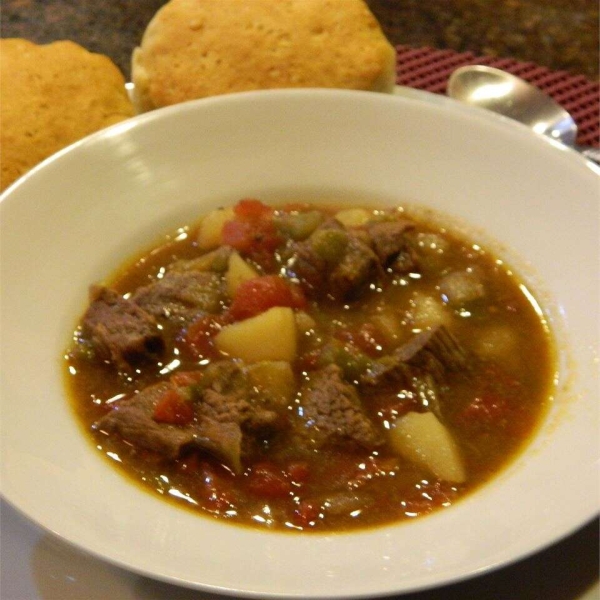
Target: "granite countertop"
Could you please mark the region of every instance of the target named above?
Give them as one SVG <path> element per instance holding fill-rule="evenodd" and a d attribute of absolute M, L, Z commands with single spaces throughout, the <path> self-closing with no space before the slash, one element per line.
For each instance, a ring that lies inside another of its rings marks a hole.
<path fill-rule="evenodd" d="M 367 0 L 393 45 L 402 44 L 418 47 L 428 46 L 531 61 L 554 70 L 565 70 L 597 81 L 599 66 L 598 3 L 592 0 L 504 0 L 500 3 L 484 0 Z M 60 39 L 70 39 L 93 51 L 109 55 L 129 79 L 131 51 L 139 42 L 146 25 L 165 0 L 103 0 L 3 0 L 1 8 L 2 22 L 2 37 L 22 37 L 38 43 L 46 43 Z"/>
<path fill-rule="evenodd" d="M 576 75 L 583 75 L 592 80 L 598 80 L 599 60 L 599 3 L 595 0 L 504 0 L 497 2 L 485 0 L 366 0 L 377 17 L 392 43 L 419 47 L 428 46 L 497 57 L 509 58 L 536 63 L 554 70 L 564 70 Z"/>
<path fill-rule="evenodd" d="M 2 0 L 0 9 L 2 22 L 1 38 L 14 37 L 25 38 L 37 43 L 46 43 L 63 39 L 68 39 L 78 43 L 91 51 L 101 53 L 110 57 L 122 71 L 128 80 L 130 76 L 130 58 L 132 51 L 139 43 L 149 21 L 166 0 L 86 0 Z"/>

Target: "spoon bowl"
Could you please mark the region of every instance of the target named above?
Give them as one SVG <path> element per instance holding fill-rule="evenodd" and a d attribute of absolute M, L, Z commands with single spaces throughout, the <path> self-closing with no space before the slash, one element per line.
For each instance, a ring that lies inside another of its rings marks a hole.
<path fill-rule="evenodd" d="M 598 162 L 599 150 L 592 148 L 576 147 L 577 126 L 572 116 L 549 96 L 533 85 L 507 72 L 491 67 L 480 65 L 459 67 L 453 72 L 448 81 L 447 92 L 448 96 L 467 104 L 487 109 L 518 121 L 528 126 L 536 133 L 546 135 L 568 146 L 575 147 L 587 158 Z"/>

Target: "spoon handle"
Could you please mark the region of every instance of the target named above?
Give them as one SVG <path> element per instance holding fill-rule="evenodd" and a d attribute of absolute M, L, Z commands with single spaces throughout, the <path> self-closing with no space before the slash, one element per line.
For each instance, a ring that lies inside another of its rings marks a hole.
<path fill-rule="evenodd" d="M 600 149 L 598 148 L 587 146 L 575 146 L 575 149 L 581 153 L 584 157 L 593 162 L 600 165 Z"/>

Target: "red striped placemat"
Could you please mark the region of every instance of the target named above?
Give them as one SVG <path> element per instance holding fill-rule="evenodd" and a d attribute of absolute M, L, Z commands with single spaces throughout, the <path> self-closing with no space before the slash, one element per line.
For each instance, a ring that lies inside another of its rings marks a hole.
<path fill-rule="evenodd" d="M 481 64 L 498 68 L 518 76 L 535 85 L 551 96 L 567 110 L 571 113 L 578 126 L 577 144 L 600 147 L 600 84 L 589 80 L 583 76 L 573 75 L 564 71 L 553 71 L 534 63 L 487 56 L 478 56 L 470 52 L 459 53 L 451 50 L 439 50 L 431 48 L 414 48 L 407 46 L 397 45 L 397 84 L 445 95 L 449 75 L 457 68 L 464 65 Z"/>

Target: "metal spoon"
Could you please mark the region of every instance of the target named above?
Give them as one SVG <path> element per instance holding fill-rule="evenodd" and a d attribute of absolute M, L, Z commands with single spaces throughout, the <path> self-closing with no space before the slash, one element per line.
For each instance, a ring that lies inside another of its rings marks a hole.
<path fill-rule="evenodd" d="M 465 103 L 487 109 L 516 120 L 528 126 L 539 134 L 543 134 L 574 148 L 588 159 L 600 164 L 600 149 L 576 146 L 577 126 L 572 116 L 551 98 L 538 88 L 515 76 L 499 69 L 481 65 L 461 67 L 455 70 L 449 78 L 447 89 L 448 96 Z"/>

